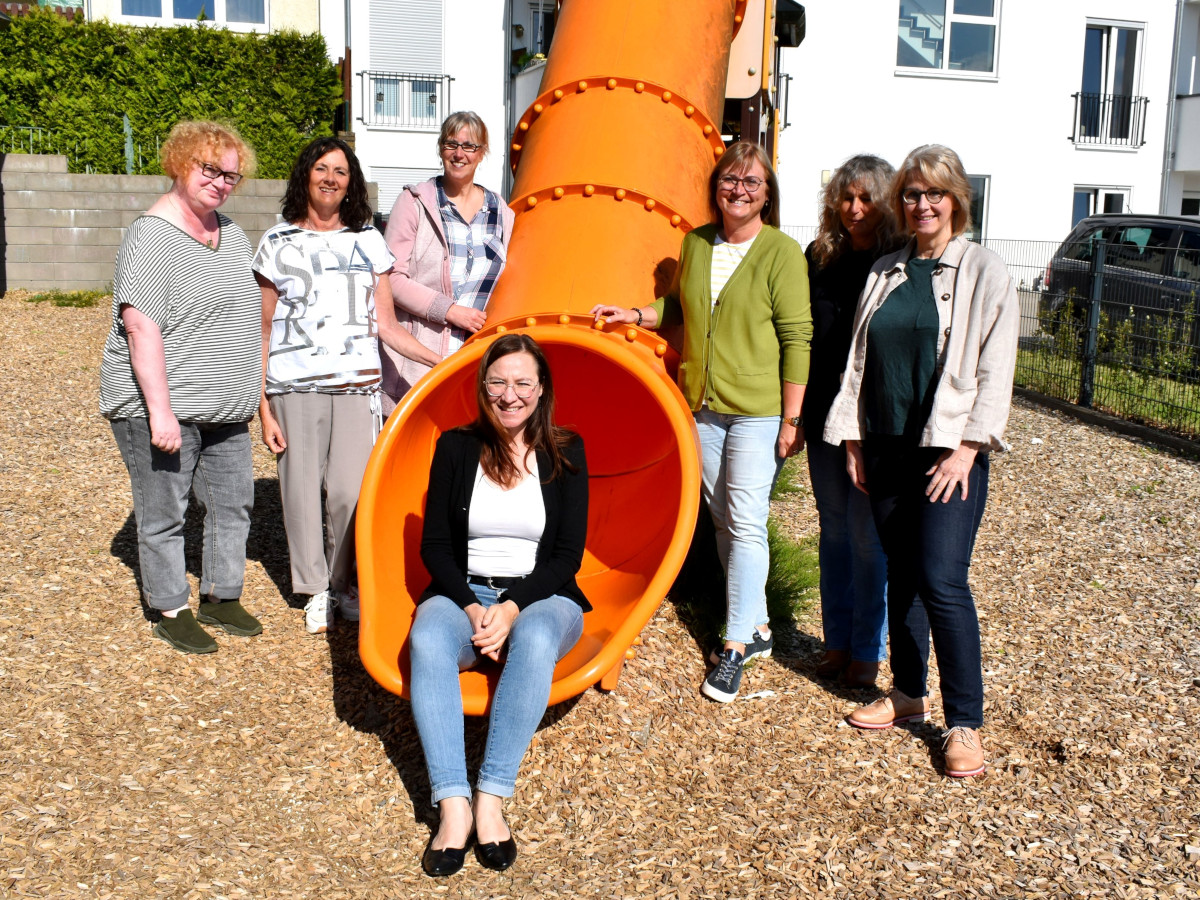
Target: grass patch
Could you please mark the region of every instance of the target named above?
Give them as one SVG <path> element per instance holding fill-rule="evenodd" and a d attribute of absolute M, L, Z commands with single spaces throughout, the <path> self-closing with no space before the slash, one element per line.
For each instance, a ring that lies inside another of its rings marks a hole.
<path fill-rule="evenodd" d="M 683 570 L 669 594 L 681 618 L 703 648 L 715 647 L 723 637 L 726 611 L 725 580 L 716 551 L 713 529 L 707 510 L 702 508 L 693 543 Z M 808 614 L 817 596 L 819 573 L 816 535 L 797 542 L 784 535 L 773 519 L 768 519 L 768 536 L 770 562 L 766 590 L 768 612 L 773 630 L 790 631 Z"/>
<path fill-rule="evenodd" d="M 33 303 L 49 303 L 55 307 L 88 308 L 98 306 L 101 302 L 109 299 L 110 294 L 106 292 L 97 290 L 87 290 L 64 292 L 57 289 L 45 292 L 33 294 L 26 298 L 26 302 Z"/>
<path fill-rule="evenodd" d="M 771 496 L 771 500 L 776 500 L 788 495 L 807 492 L 807 477 L 801 462 L 801 456 L 797 455 L 788 459 L 782 468 L 774 486 Z"/>

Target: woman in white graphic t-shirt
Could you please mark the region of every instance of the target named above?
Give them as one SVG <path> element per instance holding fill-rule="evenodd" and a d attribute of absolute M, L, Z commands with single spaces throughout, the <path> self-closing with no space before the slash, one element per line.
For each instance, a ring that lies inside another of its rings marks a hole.
<path fill-rule="evenodd" d="M 404 356 L 433 365 L 439 359 L 396 323 L 387 276 L 395 262 L 380 233 L 372 227 L 364 175 L 352 149 L 337 137 L 316 138 L 297 156 L 282 203 L 283 222 L 262 235 L 253 266 L 261 289 L 264 388 L 259 410 L 264 442 L 276 454 L 284 519 L 288 540 L 293 592 L 311 595 L 305 608 L 308 633 L 324 633 L 332 625 L 335 605 L 349 621 L 358 619 L 357 590 L 353 583 L 354 516 L 363 473 L 382 420 L 380 402 L 380 358 L 378 340 Z"/>

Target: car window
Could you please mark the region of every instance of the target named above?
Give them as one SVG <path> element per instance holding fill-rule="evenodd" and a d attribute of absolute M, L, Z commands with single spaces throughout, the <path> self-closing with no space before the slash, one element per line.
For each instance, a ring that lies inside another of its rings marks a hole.
<path fill-rule="evenodd" d="M 1062 254 L 1063 258 L 1080 261 L 1089 261 L 1094 258 L 1096 245 L 1103 236 L 1103 231 L 1098 229 L 1085 236 L 1081 240 L 1068 242 Z"/>
<path fill-rule="evenodd" d="M 1173 266 L 1173 273 L 1175 277 L 1195 281 L 1200 281 L 1200 233 L 1184 230 L 1182 234 L 1179 251 L 1177 252 Z"/>
<path fill-rule="evenodd" d="M 1172 226 L 1158 226 L 1131 225 L 1115 228 L 1108 250 L 1107 259 L 1108 264 L 1156 274 L 1164 272 L 1164 264 L 1174 229 Z"/>

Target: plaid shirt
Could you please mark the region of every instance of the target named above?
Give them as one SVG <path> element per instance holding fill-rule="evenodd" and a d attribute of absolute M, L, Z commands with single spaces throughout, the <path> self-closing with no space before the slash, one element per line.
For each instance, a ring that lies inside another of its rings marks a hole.
<path fill-rule="evenodd" d="M 451 261 L 451 279 L 456 304 L 483 310 L 504 267 L 505 257 L 499 203 L 499 197 L 484 188 L 485 201 L 470 223 L 466 222 L 458 210 L 445 194 L 440 177 L 437 181 L 437 196 Z M 468 335 L 460 329 L 452 329 L 450 351 L 457 350 Z"/>

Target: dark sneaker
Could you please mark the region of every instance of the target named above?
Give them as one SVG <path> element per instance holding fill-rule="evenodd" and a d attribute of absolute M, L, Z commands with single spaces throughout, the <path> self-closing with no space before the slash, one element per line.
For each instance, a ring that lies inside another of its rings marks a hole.
<path fill-rule="evenodd" d="M 743 659 L 743 664 L 747 664 L 752 660 L 758 658 L 766 659 L 771 657 L 773 650 L 773 631 L 769 637 L 763 638 L 756 627 L 752 641 L 746 644 Z M 718 665 L 723 653 L 723 648 L 714 648 L 709 655 L 709 661 L 714 665 Z"/>
<path fill-rule="evenodd" d="M 739 689 L 743 671 L 743 656 L 735 650 L 729 649 L 723 652 L 717 665 L 708 675 L 701 687 L 701 692 L 708 697 L 719 702 L 726 703 L 735 699 Z"/>
<path fill-rule="evenodd" d="M 262 633 L 262 624 L 244 609 L 238 599 L 213 602 L 200 602 L 197 619 L 200 623 L 219 626 L 231 635 L 250 637 Z"/>
<path fill-rule="evenodd" d="M 162 639 L 179 651 L 186 653 L 200 654 L 214 652 L 218 649 L 216 642 L 197 622 L 191 610 L 186 608 L 173 617 L 163 616 L 160 622 L 153 627 L 153 634 Z"/>

